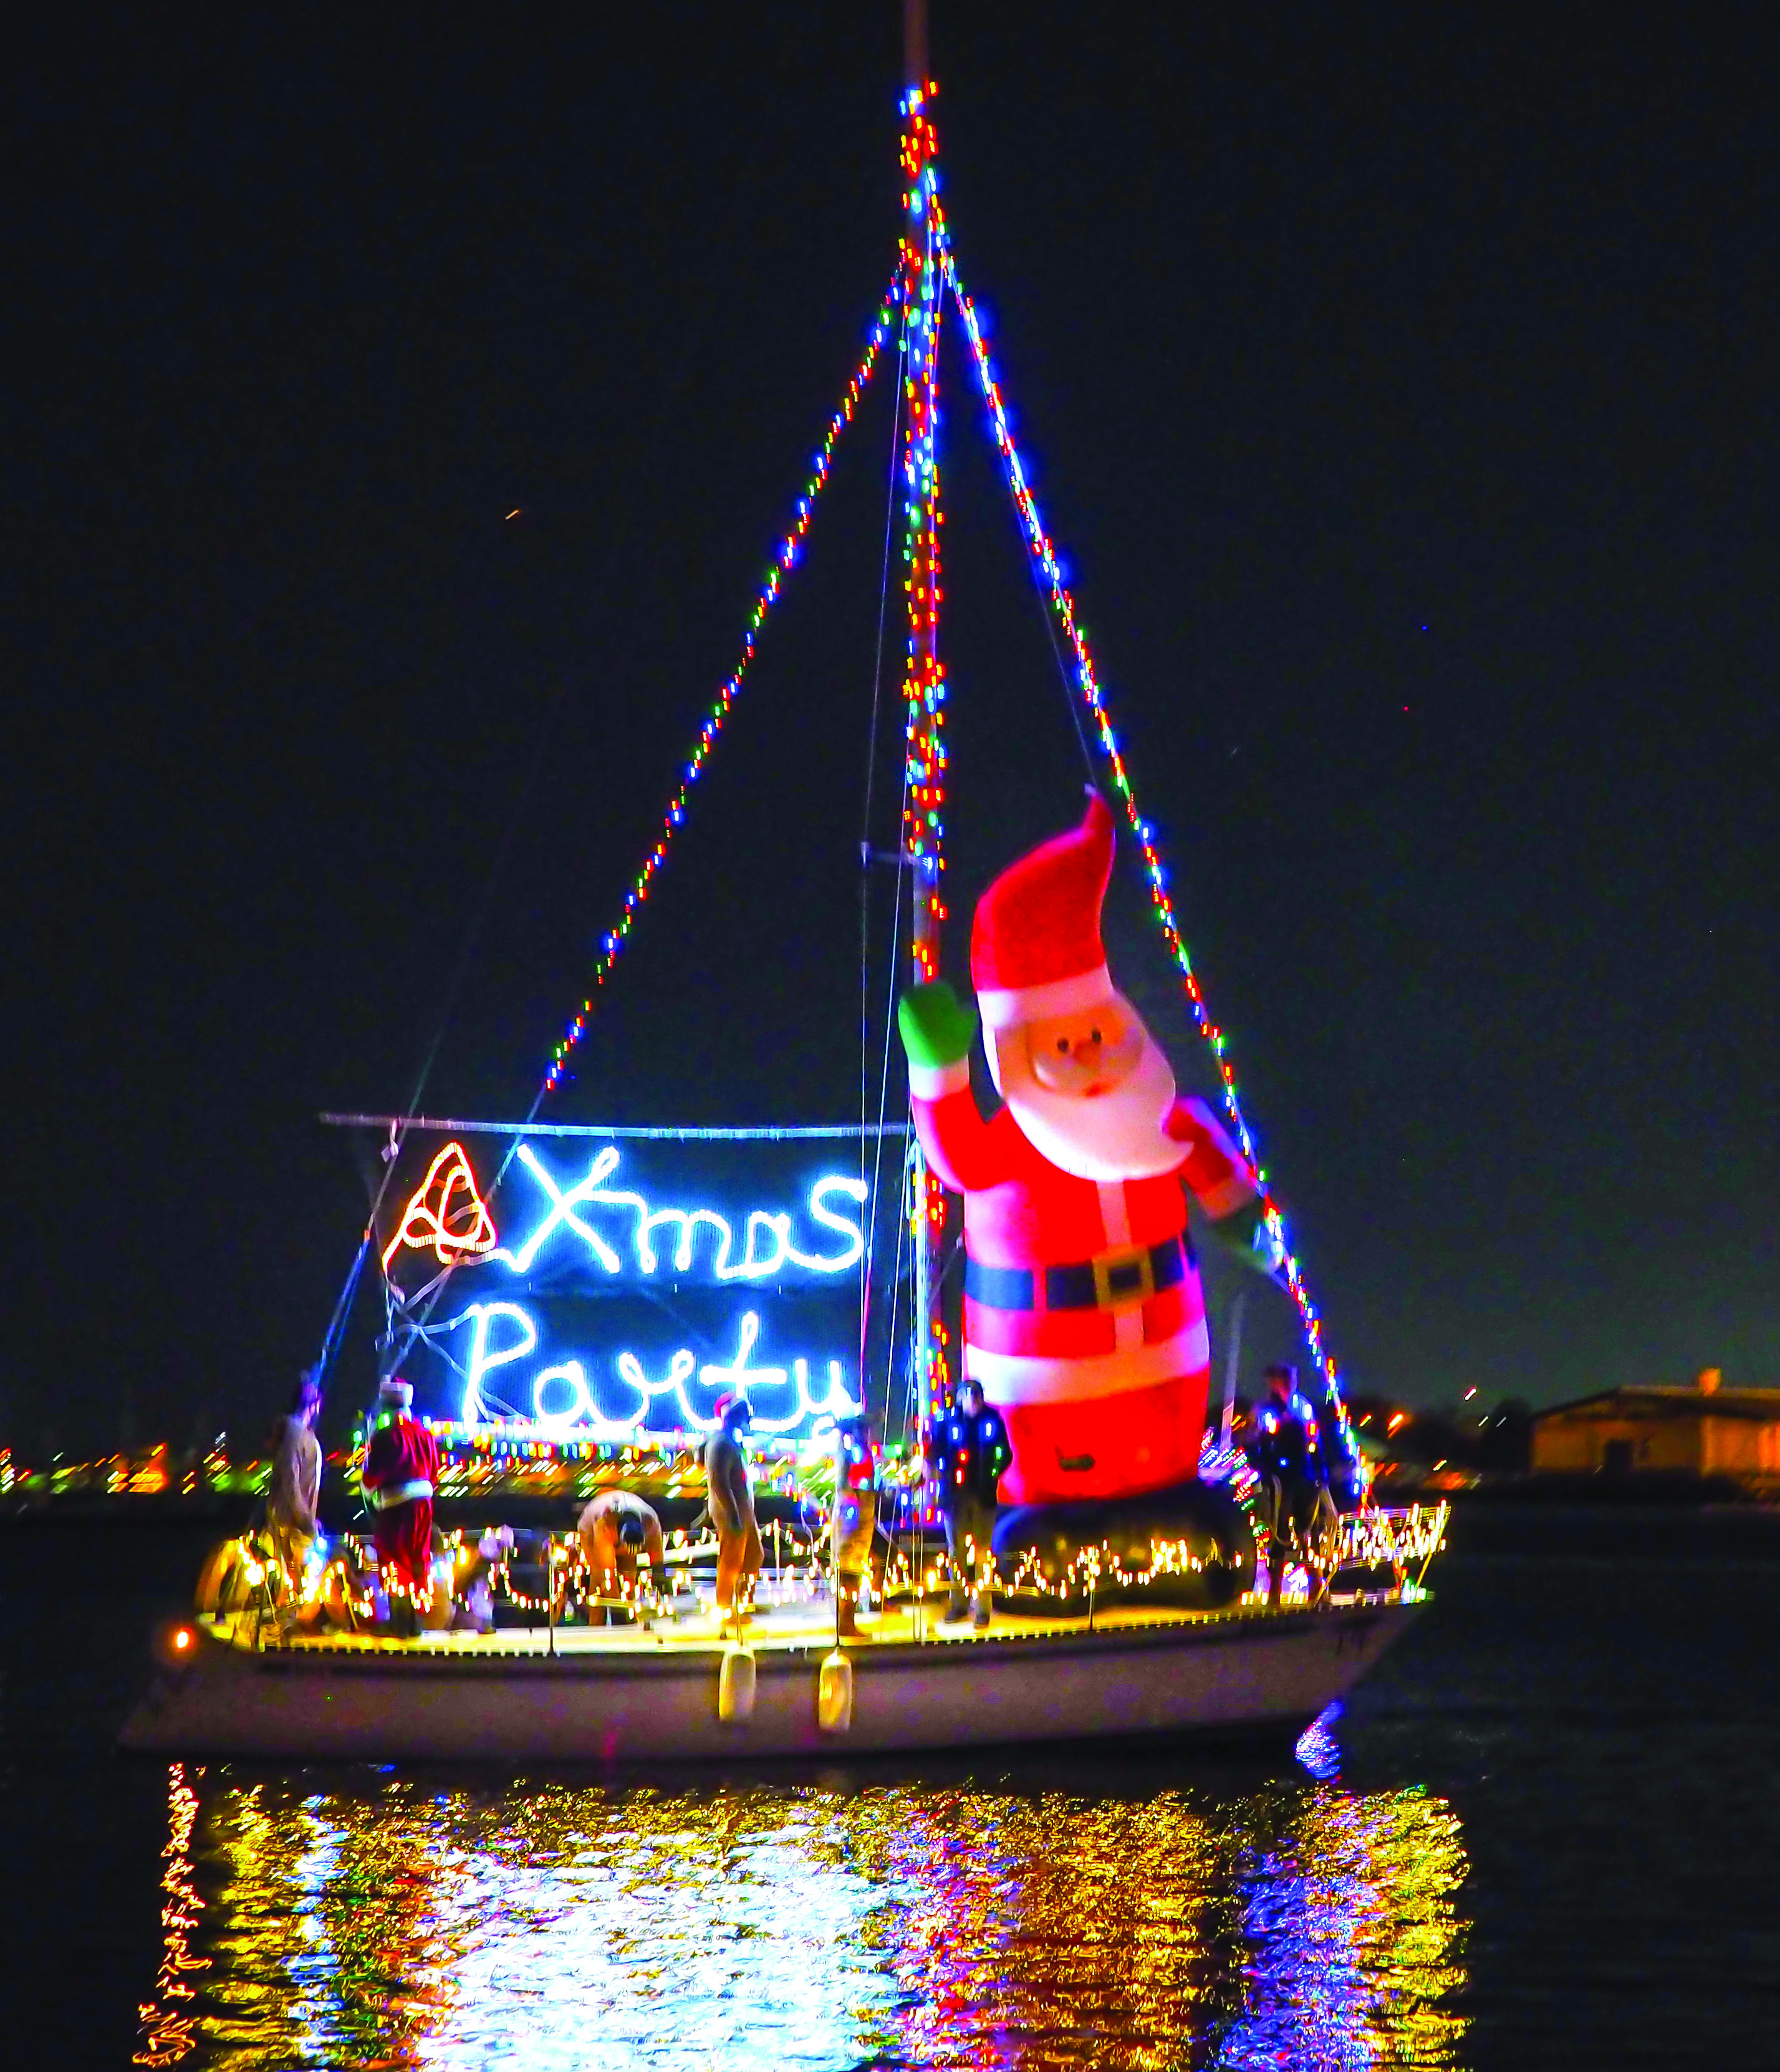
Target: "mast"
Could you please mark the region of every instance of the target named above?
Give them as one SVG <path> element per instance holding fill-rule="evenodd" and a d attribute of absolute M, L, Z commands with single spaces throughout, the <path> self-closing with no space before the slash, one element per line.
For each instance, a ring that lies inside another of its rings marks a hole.
<path fill-rule="evenodd" d="M 927 75 L 927 0 L 904 0 L 904 78 L 902 143 L 905 218 L 902 240 L 905 358 L 905 582 L 909 633 L 904 688 L 906 717 L 905 803 L 902 845 L 914 891 L 913 982 L 927 984 L 939 976 L 945 756 L 943 736 L 943 673 L 939 654 L 940 486 L 937 463 L 938 354 L 942 285 L 930 204 L 936 184 L 937 137 L 931 111 L 934 90 Z M 915 1277 L 913 1337 L 918 1431 L 924 1433 L 950 1384 L 945 1329 L 940 1311 L 940 1247 L 945 1210 L 943 1190 L 916 1145 L 911 1161 L 908 1205 Z"/>
<path fill-rule="evenodd" d="M 904 63 L 904 85 L 927 86 L 928 79 L 927 10 L 926 0 L 903 0 Z"/>

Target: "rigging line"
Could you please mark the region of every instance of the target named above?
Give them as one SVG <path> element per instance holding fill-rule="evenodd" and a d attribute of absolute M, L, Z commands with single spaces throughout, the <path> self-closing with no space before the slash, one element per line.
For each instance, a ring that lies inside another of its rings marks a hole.
<path fill-rule="evenodd" d="M 899 853 L 895 879 L 896 890 L 886 990 L 886 1005 L 879 1092 L 878 1135 L 881 1139 L 885 1133 L 893 1032 L 896 1023 L 896 972 L 899 952 L 902 874 L 905 867 Z M 861 1394 L 864 1389 L 864 1364 L 872 1259 L 874 1251 L 882 1174 L 882 1159 L 874 1161 L 869 1222 L 868 1255 L 864 1263 L 866 1301 L 861 1304 Z M 906 818 L 909 783 L 907 758 L 905 754 L 898 828 L 900 845 Z M 912 897 L 919 900 L 921 890 L 911 868 L 910 873 Z M 886 1414 L 887 1420 L 890 1368 L 886 1366 Z M 905 1145 L 907 1128 L 904 1124 Z"/>
<path fill-rule="evenodd" d="M 331 1316 L 313 1372 L 317 1388 L 325 1390 L 327 1375 L 344 1333 L 362 1278 L 364 1264 L 373 1247 L 376 1207 L 374 1203 L 372 1215 Z"/>
<path fill-rule="evenodd" d="M 500 843 L 472 913 L 432 1041 L 421 1064 L 405 1114 L 415 1114 L 448 1030 L 458 996 L 474 960 L 475 952 L 496 889 L 514 845 L 567 699 L 570 680 L 565 671 L 540 724 L 532 756 L 521 781 Z M 405 1124 L 394 1124 L 383 1178 L 372 1206 L 352 1278 L 362 1270 L 364 1251 L 372 1243 L 376 1221 L 396 1171 L 397 1157 L 407 1133 Z M 609 583 L 610 569 L 592 591 L 596 599 L 604 594 Z"/>
<path fill-rule="evenodd" d="M 513 845 L 566 700 L 569 679 L 565 672 L 540 726 L 532 754 L 496 857 L 484 882 L 446 998 L 446 1005 L 406 1111 L 410 1116 L 417 1110 L 445 1034 L 495 890 Z M 397 1162 L 393 1156 L 388 1160 L 376 1206 L 380 1208 Z M 401 1149 L 401 1134 L 392 1137 L 392 1150 Z M 604 594 L 605 578 L 594 591 L 596 597 Z"/>
<path fill-rule="evenodd" d="M 886 1350 L 885 1413 L 888 1426 L 891 1379 L 895 1369 L 904 1239 L 911 1232 L 911 1218 L 907 1207 L 911 1144 L 906 1141 L 899 1174 L 897 1240 L 891 1279 L 890 1321 Z M 906 1427 L 916 1421 L 910 1414 L 911 1392 L 918 1403 L 919 1380 L 912 1374 L 905 1381 L 903 1412 Z"/>
<path fill-rule="evenodd" d="M 689 788 L 703 772 L 750 670 L 765 621 L 786 590 L 812 523 L 816 504 L 832 474 L 834 452 L 842 431 L 852 422 L 876 369 L 882 344 L 894 326 L 902 267 L 899 261 L 837 409 L 832 413 L 803 494 L 795 502 L 794 521 L 779 542 L 744 633 L 740 659 L 719 689 L 684 768 L 682 780 L 668 804 L 655 845 L 644 857 L 615 927 L 606 932 L 582 1009 L 569 1020 L 553 1051 L 540 1090 L 540 1101 L 561 1083 L 569 1057 L 590 1025 L 595 997 L 617 963 L 689 810 Z"/>
<path fill-rule="evenodd" d="M 1012 515 L 1022 557 L 1032 580 L 1033 593 L 1056 665 L 1068 715 L 1078 742 L 1090 785 L 1098 786 L 1096 763 L 1056 625 L 1054 605 L 1044 578 L 1044 574 L 1031 552 L 1024 529 L 1020 510 L 1017 503 Z M 962 295 L 952 261 L 948 238 L 943 249 L 943 262 L 946 280 L 956 299 Z"/>
<path fill-rule="evenodd" d="M 866 1125 L 868 1119 L 869 940 L 870 835 L 880 715 L 884 635 L 886 618 L 890 558 L 894 528 L 902 398 L 907 347 L 907 314 L 905 298 L 902 328 L 898 337 L 898 370 L 894 385 L 879 609 L 875 648 L 861 846 L 860 985 L 860 1053 L 861 1182 L 865 1182 Z M 869 1299 L 869 1264 L 862 1256 L 861 1281 L 861 1390 L 863 1400 L 865 1379 L 865 1314 Z M 900 889 L 898 878 L 897 896 L 899 910 Z"/>
<path fill-rule="evenodd" d="M 446 1033 L 491 906 L 495 890 L 506 867 L 567 698 L 570 678 L 563 672 L 541 724 L 533 753 L 515 797 L 501 840 L 465 931 L 457 963 L 445 993 L 432 1040 L 421 1065 L 405 1112 L 412 1116 L 417 1109 Z M 383 1178 L 372 1203 L 364 1236 L 324 1338 L 316 1379 L 323 1383 L 336 1327 L 342 1334 L 363 1268 L 365 1253 L 374 1242 L 376 1219 L 393 1178 L 401 1138 L 393 1135 Z M 684 383 L 709 320 L 706 317 L 692 329 L 663 394 L 653 421 L 657 432 L 664 425 Z M 596 603 L 608 594 L 627 541 L 615 541 L 590 595 Z"/>
<path fill-rule="evenodd" d="M 962 289 L 948 236 L 941 217 L 940 236 L 948 282 L 971 343 L 980 392 L 990 413 L 993 436 L 1003 460 L 1005 479 L 1027 532 L 1029 549 L 1049 585 L 1054 609 L 1075 655 L 1079 695 L 1090 712 L 1130 830 L 1141 852 L 1153 904 L 1201 1036 L 1211 1044 L 1220 1079 L 1223 1104 L 1256 1181 L 1264 1219 L 1301 1320 L 1305 1342 L 1326 1384 L 1342 1443 L 1350 1458 L 1357 1458 L 1357 1446 L 1339 1385 L 1336 1365 L 1324 1342 L 1322 1320 L 1287 1235 L 1285 1223 L 1242 1109 L 1223 1032 L 1211 1018 L 1171 898 L 1153 827 L 1141 816 L 1071 596 L 1020 461 L 973 306 Z"/>
<path fill-rule="evenodd" d="M 1093 757 L 1056 626 L 1054 606 L 1042 585 L 1040 573 L 1024 541 L 1021 541 L 1024 557 L 1033 576 L 1033 594 L 1042 619 L 1058 668 L 1059 680 L 1067 707 L 1079 746 L 1090 785 L 1097 787 L 1098 778 Z"/>
<path fill-rule="evenodd" d="M 454 1319 L 435 1327 L 422 1322 L 413 1326 L 411 1342 L 421 1344 L 435 1354 L 467 1383 L 470 1379 L 470 1370 L 452 1354 L 443 1342 L 443 1335 L 454 1329 L 458 1319 Z M 403 1311 L 405 1323 L 410 1321 Z M 388 1335 L 393 1341 L 393 1331 Z"/>
<path fill-rule="evenodd" d="M 887 1003 L 879 1093 L 878 1116 L 874 1134 L 879 1141 L 880 1154 L 874 1157 L 867 1228 L 867 1248 L 862 1263 L 863 1295 L 861 1307 L 861 1382 L 863 1398 L 871 1276 L 874 1259 L 882 1174 L 881 1140 L 888 1133 L 884 1119 L 887 1108 L 891 1032 L 895 1019 L 897 960 L 899 955 L 902 865 L 897 865 L 887 985 Z M 869 1125 L 861 1124 L 862 1136 Z M 902 1129 L 906 1140 L 906 1125 Z M 886 1411 L 888 1379 L 886 1371 Z"/>
<path fill-rule="evenodd" d="M 861 1126 L 853 1123 L 784 1125 L 659 1125 L 516 1122 L 413 1115 L 401 1116 L 327 1112 L 318 1117 L 326 1125 L 386 1128 L 393 1124 L 430 1133 L 598 1139 L 602 1141 L 850 1141 L 861 1133 Z M 865 1135 L 900 1135 L 902 1124 L 878 1128 L 864 1125 Z"/>
<path fill-rule="evenodd" d="M 904 376 L 900 370 L 906 365 L 907 352 L 907 310 L 905 304 L 898 349 L 898 372 L 894 404 L 880 598 L 874 670 L 871 726 L 868 738 L 868 753 L 861 840 L 869 841 L 880 705 L 884 636 L 886 620 L 889 569 L 895 510 Z"/>
<path fill-rule="evenodd" d="M 623 919 L 607 935 L 594 974 L 595 991 L 613 968 L 688 809 L 689 789 L 704 767 L 748 672 L 765 619 L 786 587 L 783 581 L 800 557 L 801 544 L 809 531 L 816 500 L 832 473 L 832 456 L 841 434 L 851 420 L 874 372 L 902 282 L 903 269 L 900 257 L 841 404 L 831 417 L 804 495 L 797 502 L 795 520 L 775 550 L 773 566 L 756 602 L 740 661 L 722 687 L 686 767 L 686 775 L 667 810 L 662 831 L 625 901 Z M 491 1202 L 545 1097 L 561 1083 L 569 1052 L 578 1044 L 592 1015 L 594 992 L 590 992 L 556 1049 L 522 1125 L 508 1148 L 486 1197 Z M 405 1357 L 412 1334 L 397 1358 Z"/>

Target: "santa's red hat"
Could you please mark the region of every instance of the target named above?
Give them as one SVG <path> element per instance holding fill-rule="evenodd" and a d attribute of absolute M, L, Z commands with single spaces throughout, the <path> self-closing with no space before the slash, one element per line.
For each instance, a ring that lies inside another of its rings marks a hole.
<path fill-rule="evenodd" d="M 995 1031 L 1100 1005 L 1112 993 L 1099 923 L 1114 855 L 1114 821 L 1105 801 L 1095 792 L 1079 825 L 1040 845 L 1004 871 L 984 893 L 976 909 L 971 951 L 972 977 L 985 1030 Z"/>

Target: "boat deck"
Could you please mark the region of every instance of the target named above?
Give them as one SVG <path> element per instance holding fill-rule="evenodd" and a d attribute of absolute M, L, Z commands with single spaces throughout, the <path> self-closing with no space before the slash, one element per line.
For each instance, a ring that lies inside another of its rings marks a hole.
<path fill-rule="evenodd" d="M 241 1649 L 290 1655 L 483 1660 L 709 1655 L 735 1638 L 735 1623 L 703 1608 L 656 1616 L 647 1624 L 508 1626 L 491 1632 L 424 1631 L 409 1638 L 381 1634 L 284 1634 L 249 1610 L 205 1618 L 198 1622 L 209 1638 Z M 1216 1611 L 1124 1606 L 1100 1608 L 1094 1616 L 1046 1617 L 1028 1610 L 998 1610 L 987 1629 L 942 1622 L 933 1604 L 896 1606 L 860 1615 L 861 1634 L 844 1642 L 849 1651 L 887 1646 L 932 1645 L 966 1648 L 1125 1632 L 1264 1623 L 1303 1616 L 1309 1608 L 1302 1597 L 1272 1607 L 1253 1599 Z M 757 1655 L 825 1650 L 835 1643 L 832 1603 L 814 1599 L 763 1608 L 742 1622 L 742 1637 Z M 1325 1601 L 1330 1609 L 1348 1609 L 1355 1600 Z M 1396 1593 L 1369 1597 L 1367 1602 L 1396 1601 Z"/>

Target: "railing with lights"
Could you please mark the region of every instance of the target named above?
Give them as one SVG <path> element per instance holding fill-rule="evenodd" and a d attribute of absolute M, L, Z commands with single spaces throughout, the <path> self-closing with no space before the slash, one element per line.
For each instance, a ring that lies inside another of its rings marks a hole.
<path fill-rule="evenodd" d="M 411 1630 L 440 1631 L 462 1626 L 466 1579 L 479 1577 L 478 1629 L 594 1626 L 640 1620 L 670 1627 L 713 1613 L 717 1543 L 697 1521 L 664 1531 L 667 1589 L 642 1569 L 632 1577 L 594 1571 L 575 1531 L 448 1528 L 437 1535 L 434 1569 L 420 1591 L 380 1578 L 372 1546 L 354 1533 L 316 1540 L 292 1571 L 269 1534 L 251 1531 L 217 1549 L 208 1564 L 197 1607 L 217 1635 L 256 1647 L 391 1633 L 405 1618 Z M 1174 1617 L 1232 1616 L 1315 1606 L 1334 1588 L 1338 1601 L 1418 1601 L 1433 1558 L 1444 1544 L 1448 1505 L 1354 1513 L 1333 1521 L 1313 1548 L 1281 1549 L 1282 1589 L 1268 1596 L 1266 1565 L 1276 1552 L 1257 1532 L 1261 1564 L 1252 1585 L 1230 1599 L 1182 1600 L 1170 1589 L 1228 1566 L 1218 1550 L 1186 1536 L 1153 1537 L 1146 1552 L 1104 1542 L 1080 1545 L 1063 1557 L 1035 1552 L 1001 1560 L 997 1584 L 1004 1635 L 1016 1635 L 1035 1616 L 1048 1628 L 1094 1624 L 1111 1612 L 1154 1610 Z M 834 1587 L 827 1519 L 832 1490 L 832 1456 L 824 1463 L 781 1460 L 782 1474 L 762 1493 L 795 1500 L 762 1523 L 767 1556 L 754 1599 L 760 1611 L 823 1605 Z M 906 1642 L 938 1638 L 923 1610 L 939 1593 L 968 1585 L 976 1571 L 976 1550 L 967 1544 L 955 1571 L 941 1542 L 895 1499 L 918 1481 L 919 1463 L 893 1457 L 880 1463 L 881 1515 L 890 1522 L 873 1593 L 882 1611 L 911 1614 Z M 639 1489 L 634 1451 L 604 1463 L 558 1457 L 549 1494 L 583 1496 L 602 1485 Z M 689 1454 L 676 1462 L 677 1482 L 656 1495 L 702 1496 L 702 1464 Z M 181 1627 L 167 1642 L 174 1661 L 194 1643 L 191 1629 Z M 543 1467 L 523 1445 L 513 1453 L 533 1470 Z"/>

